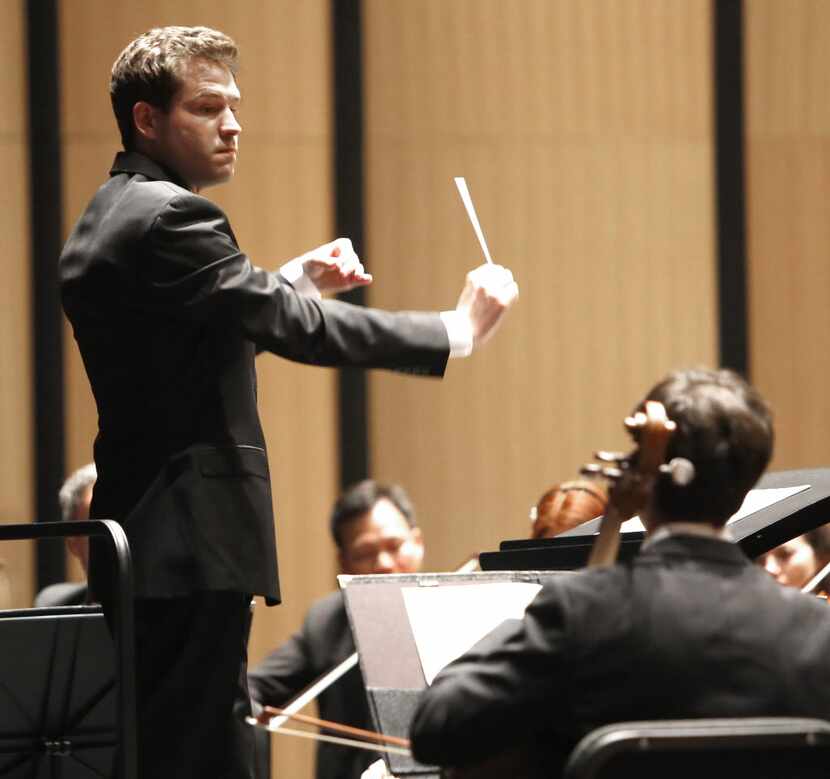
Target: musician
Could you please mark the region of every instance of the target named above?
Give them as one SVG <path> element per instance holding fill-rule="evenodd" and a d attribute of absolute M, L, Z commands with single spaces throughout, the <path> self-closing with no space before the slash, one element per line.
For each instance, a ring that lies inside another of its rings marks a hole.
<path fill-rule="evenodd" d="M 365 480 L 347 489 L 336 502 L 330 520 L 331 534 L 337 547 L 340 572 L 346 574 L 414 573 L 420 570 L 424 549 L 422 533 L 416 524 L 413 506 L 402 487 Z M 280 707 L 322 675 L 334 668 L 356 651 L 341 592 L 337 591 L 312 604 L 300 631 L 270 654 L 250 672 L 248 679 L 252 699 L 262 704 Z M 359 668 L 355 667 L 317 698 L 322 719 L 371 730 L 366 691 Z M 315 776 L 319 779 L 357 779 L 375 756 L 367 751 L 320 742 L 317 747 Z"/>
<path fill-rule="evenodd" d="M 422 697 L 411 728 L 413 753 L 420 762 L 445 766 L 470 765 L 520 743 L 533 742 L 548 777 L 578 738 L 594 727 L 615 721 L 694 717 L 792 715 L 830 719 L 830 621 L 822 601 L 781 587 L 745 557 L 723 526 L 765 469 L 772 451 L 773 431 L 769 409 L 757 391 L 730 371 L 691 370 L 668 375 L 645 396 L 661 403 L 677 426 L 665 459 L 686 458 L 694 467 L 693 481 L 682 487 L 668 473 L 655 477 L 642 517 L 648 536 L 633 561 L 559 577 L 544 587 L 521 620 L 507 621 L 439 674 Z"/>
<path fill-rule="evenodd" d="M 531 538 L 547 538 L 554 537 L 603 514 L 607 503 L 607 495 L 597 482 L 586 479 L 577 479 L 556 485 L 545 491 L 530 512 L 530 519 L 532 523 Z"/>
<path fill-rule="evenodd" d="M 802 588 L 830 563 L 830 525 L 825 525 L 789 541 L 771 550 L 761 557 L 758 562 L 776 581 L 785 586 Z"/>
<path fill-rule="evenodd" d="M 241 129 L 238 116 L 241 96 L 235 80 L 239 53 L 233 41 L 222 33 L 202 27 L 169 27 L 148 31 L 129 44 L 114 63 L 109 90 L 124 149 L 67 240 L 59 264 L 63 301 L 95 395 L 100 422 L 94 450 L 98 474 L 90 512 L 93 518 L 114 518 L 123 524 L 131 546 L 134 573 L 139 775 L 143 777 L 245 778 L 254 740 L 236 715 L 247 707 L 245 662 L 251 594 L 262 594 L 273 605 L 279 598 L 269 467 L 256 406 L 255 352 L 263 350 L 315 365 L 377 367 L 433 376 L 443 375 L 448 357 L 466 355 L 489 336 L 519 292 L 508 269 L 492 265 L 472 270 L 454 312 L 390 313 L 319 299 L 319 292 L 336 292 L 372 282 L 346 238 L 303 255 L 276 273 L 257 268 L 240 249 L 225 213 L 201 194 L 206 188 L 229 180 L 235 172 Z M 96 570 L 94 553 L 90 584 L 111 616 L 110 591 Z"/>
<path fill-rule="evenodd" d="M 59 502 L 63 521 L 83 521 L 88 520 L 93 489 L 97 476 L 94 463 L 88 463 L 75 471 L 65 480 L 59 492 Z M 61 582 L 46 587 L 37 594 L 34 603 L 34 607 L 48 607 L 86 604 L 88 596 L 88 587 L 86 582 Z M 66 538 L 66 548 L 77 559 L 86 574 L 88 570 L 89 550 L 88 538 L 84 536 L 75 536 Z"/>

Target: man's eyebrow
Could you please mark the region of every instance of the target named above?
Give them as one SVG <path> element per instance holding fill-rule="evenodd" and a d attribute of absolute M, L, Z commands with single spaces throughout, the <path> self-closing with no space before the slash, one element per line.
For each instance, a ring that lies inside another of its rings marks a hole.
<path fill-rule="evenodd" d="M 203 87 L 196 90 L 193 96 L 193 99 L 197 99 L 206 97 L 226 99 L 230 102 L 241 103 L 241 95 L 237 93 L 230 93 L 216 89 L 212 87 Z"/>

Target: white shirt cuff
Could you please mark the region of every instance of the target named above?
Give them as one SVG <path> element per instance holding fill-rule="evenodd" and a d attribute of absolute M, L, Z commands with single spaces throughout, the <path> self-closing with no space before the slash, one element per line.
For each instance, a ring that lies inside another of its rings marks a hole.
<path fill-rule="evenodd" d="M 450 345 L 450 358 L 468 357 L 473 351 L 473 329 L 469 318 L 455 310 L 439 312 L 446 329 Z"/>
<path fill-rule="evenodd" d="M 282 277 L 292 285 L 297 293 L 304 296 L 319 299 L 321 298 L 321 294 L 312 280 L 304 272 L 302 258 L 296 258 L 286 263 L 280 267 L 279 272 Z"/>

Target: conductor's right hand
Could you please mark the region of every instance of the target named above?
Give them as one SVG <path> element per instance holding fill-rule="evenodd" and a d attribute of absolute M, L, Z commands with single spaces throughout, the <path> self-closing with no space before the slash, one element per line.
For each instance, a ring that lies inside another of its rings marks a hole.
<path fill-rule="evenodd" d="M 514 304 L 518 297 L 518 287 L 510 270 L 500 265 L 487 263 L 475 268 L 467 276 L 455 310 L 467 319 L 471 325 L 474 348 L 479 347 L 489 339 L 495 331 L 507 309 Z"/>

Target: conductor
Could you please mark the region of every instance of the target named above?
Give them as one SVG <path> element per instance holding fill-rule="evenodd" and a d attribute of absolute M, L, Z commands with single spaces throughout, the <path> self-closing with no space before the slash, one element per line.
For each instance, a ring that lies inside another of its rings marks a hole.
<path fill-rule="evenodd" d="M 292 360 L 323 366 L 348 365 L 443 376 L 448 358 L 467 355 L 490 336 L 519 292 L 509 270 L 491 264 L 468 275 L 455 310 L 439 313 L 391 313 L 320 299 L 320 295 L 372 282 L 346 238 L 326 244 L 272 272 L 257 267 L 239 247 L 226 215 L 201 192 L 233 177 L 239 152 L 237 48 L 226 34 L 200 26 L 152 29 L 131 42 L 116 60 L 111 75 L 111 99 L 124 148 L 68 239 L 59 262 L 64 308 L 73 328 L 95 398 L 99 417 L 94 452 L 98 475 L 91 507 L 92 518 L 113 518 L 123 523 L 134 557 L 139 765 L 140 777 L 248 778 L 252 736 L 240 718 L 249 708 L 246 680 L 248 605 L 252 593 L 263 595 L 271 605 L 280 601 L 268 461 L 256 403 L 255 353 L 265 350 Z M 110 596 L 92 561 L 91 587 L 108 610 Z"/>

